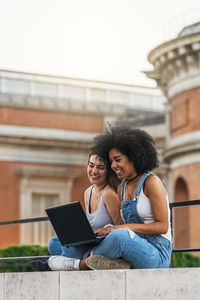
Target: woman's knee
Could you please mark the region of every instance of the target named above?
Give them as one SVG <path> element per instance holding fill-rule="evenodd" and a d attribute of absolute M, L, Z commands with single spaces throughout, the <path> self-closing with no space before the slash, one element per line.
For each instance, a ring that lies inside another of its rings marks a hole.
<path fill-rule="evenodd" d="M 57 236 L 53 236 L 53 238 L 52 236 L 49 242 L 49 243 L 52 242 L 59 242 L 59 240 Z"/>
<path fill-rule="evenodd" d="M 58 238 L 59 237 L 55 236 L 53 237 L 49 240 L 48 247 L 48 248 L 53 246 L 58 243 L 60 243 Z"/>
<path fill-rule="evenodd" d="M 120 229 L 112 230 L 109 235 L 110 239 L 112 239 L 114 243 L 115 240 L 115 242 L 123 240 L 127 235 L 127 233 L 128 229 L 126 229 L 118 228 Z"/>
<path fill-rule="evenodd" d="M 51 238 L 48 244 L 48 250 L 51 255 L 60 255 L 62 252 L 62 247 L 60 242 L 57 236 L 55 236 Z"/>

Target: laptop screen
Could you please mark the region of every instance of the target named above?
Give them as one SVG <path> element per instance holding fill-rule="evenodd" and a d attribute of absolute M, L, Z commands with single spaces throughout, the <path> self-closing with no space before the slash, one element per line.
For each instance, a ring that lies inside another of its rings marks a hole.
<path fill-rule="evenodd" d="M 65 246 L 78 245 L 90 243 L 90 242 L 95 240 L 95 237 L 93 231 L 83 210 L 80 202 L 72 202 L 67 204 L 54 207 L 47 208 L 45 209 L 51 223 L 62 245 Z"/>

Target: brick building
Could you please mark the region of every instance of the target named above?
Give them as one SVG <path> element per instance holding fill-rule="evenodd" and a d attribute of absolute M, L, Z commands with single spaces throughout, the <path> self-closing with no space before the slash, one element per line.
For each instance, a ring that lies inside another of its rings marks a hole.
<path fill-rule="evenodd" d="M 166 118 L 167 132 L 166 145 L 163 154 L 164 162 L 169 165 L 168 180 L 168 189 L 171 201 L 184 201 L 200 199 L 200 186 L 199 182 L 200 176 L 200 78 L 200 23 L 196 23 L 184 28 L 176 38 L 165 43 L 157 47 L 151 51 L 148 58 L 150 62 L 154 67 L 154 71 L 146 72 L 147 76 L 155 80 L 168 100 L 166 107 Z M 177 208 L 174 215 L 175 221 L 175 247 L 180 248 L 195 247 L 199 247 L 200 225 L 200 211 L 199 207 L 192 207 L 190 208 Z"/>
<path fill-rule="evenodd" d="M 155 137 L 159 150 L 163 151 L 165 134 L 164 113 L 164 106 L 165 98 L 158 89 L 111 83 L 26 73 L 3 70 L 0 70 L 0 209 L 1 213 L 0 221 L 20 219 L 44 216 L 44 207 L 65 203 L 70 201 L 83 200 L 83 192 L 89 184 L 86 173 L 87 158 L 93 137 L 97 134 L 103 132 L 106 122 L 130 122 L 138 126 L 145 125 L 145 129 Z M 0 226 L 0 246 L 6 246 L 10 244 L 46 244 L 52 234 L 51 226 L 46 221 L 32 224 Z M 166 177 L 165 163 L 160 165 L 159 174 L 164 182 Z"/>

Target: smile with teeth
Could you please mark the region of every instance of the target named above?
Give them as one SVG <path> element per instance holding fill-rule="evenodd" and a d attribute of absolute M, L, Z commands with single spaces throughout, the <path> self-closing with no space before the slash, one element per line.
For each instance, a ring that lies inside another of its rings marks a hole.
<path fill-rule="evenodd" d="M 115 169 L 115 173 L 118 175 L 122 170 L 120 169 L 116 170 Z"/>

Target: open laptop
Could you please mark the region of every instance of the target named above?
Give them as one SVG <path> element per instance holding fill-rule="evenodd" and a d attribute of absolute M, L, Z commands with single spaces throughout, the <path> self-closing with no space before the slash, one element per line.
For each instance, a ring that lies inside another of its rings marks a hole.
<path fill-rule="evenodd" d="M 105 236 L 96 236 L 93 231 L 80 203 L 81 202 L 73 202 L 63 205 L 46 208 L 45 210 L 54 229 L 60 241 L 63 246 L 71 246 L 87 244 L 91 243 L 92 244 L 97 244 L 105 238 Z"/>

